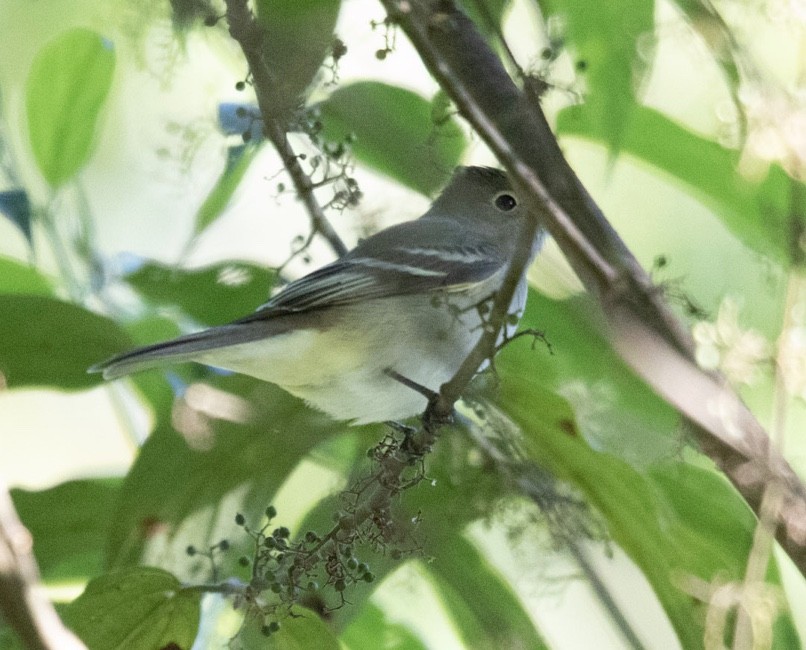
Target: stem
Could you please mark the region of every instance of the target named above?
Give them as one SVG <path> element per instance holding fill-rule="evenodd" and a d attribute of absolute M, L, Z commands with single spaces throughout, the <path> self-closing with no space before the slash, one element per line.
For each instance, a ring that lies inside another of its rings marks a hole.
<path fill-rule="evenodd" d="M 313 230 L 323 236 L 337 256 L 343 256 L 348 250 L 326 217 L 314 194 L 314 185 L 308 175 L 303 170 L 298 157 L 287 139 L 285 125 L 277 114 L 273 89 L 276 85 L 271 72 L 264 57 L 263 44 L 263 31 L 256 21 L 245 0 L 226 0 L 226 15 L 230 28 L 230 35 L 242 48 L 250 70 L 266 137 L 272 142 L 292 180 L 296 191 L 308 212 Z"/>

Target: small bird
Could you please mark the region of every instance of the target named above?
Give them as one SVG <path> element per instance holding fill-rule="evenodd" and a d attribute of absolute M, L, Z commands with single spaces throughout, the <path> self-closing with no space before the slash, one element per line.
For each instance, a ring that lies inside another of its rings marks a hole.
<path fill-rule="evenodd" d="M 418 219 L 392 226 L 362 241 L 345 256 L 291 283 L 253 313 L 229 324 L 126 352 L 89 369 L 109 379 L 171 363 L 194 361 L 249 375 L 276 384 L 334 418 L 359 424 L 403 419 L 425 411 L 428 391 L 435 392 L 453 376 L 482 335 L 484 311 L 500 288 L 528 213 L 502 170 L 485 167 L 460 167 L 426 213 Z M 508 311 L 520 317 L 526 304 L 527 288 L 525 274 L 520 280 Z M 531 260 L 538 253 L 545 234 L 541 227 L 531 245 Z M 510 322 L 506 328 L 511 332 L 516 325 Z"/>

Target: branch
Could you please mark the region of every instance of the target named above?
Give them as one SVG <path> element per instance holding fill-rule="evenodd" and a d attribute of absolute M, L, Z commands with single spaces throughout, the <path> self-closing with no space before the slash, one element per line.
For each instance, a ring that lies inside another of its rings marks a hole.
<path fill-rule="evenodd" d="M 297 194 L 308 212 L 314 232 L 321 234 L 328 242 L 335 253 L 340 257 L 347 252 L 347 248 L 328 220 L 313 194 L 315 186 L 303 169 L 287 138 L 285 125 L 278 115 L 278 103 L 273 94 L 273 90 L 276 86 L 272 73 L 264 56 L 264 33 L 248 7 L 247 0 L 226 0 L 226 15 L 229 25 L 230 34 L 242 49 L 248 64 L 264 126 L 264 134 L 272 142 L 292 180 Z"/>
<path fill-rule="evenodd" d="M 471 21 L 448 0 L 381 0 L 391 19 L 403 28 L 428 68 L 465 117 L 502 162 L 590 292 L 596 297 L 609 323 L 614 347 L 631 367 L 688 421 L 698 438 L 700 447 L 723 471 L 758 515 L 765 484 L 778 483 L 784 495 L 778 517 L 776 537 L 800 570 L 806 576 L 806 488 L 778 451 L 771 444 L 765 431 L 720 374 L 703 371 L 695 361 L 693 344 L 685 326 L 680 323 L 567 163 L 527 80 L 525 92 L 517 87 Z"/>
<path fill-rule="evenodd" d="M 50 602 L 44 595 L 36 562 L 31 552 L 32 542 L 31 535 L 18 518 L 5 483 L 0 479 L 0 615 L 15 632 L 28 650 L 86 650 L 86 646 L 70 631 L 63 625 Z"/>

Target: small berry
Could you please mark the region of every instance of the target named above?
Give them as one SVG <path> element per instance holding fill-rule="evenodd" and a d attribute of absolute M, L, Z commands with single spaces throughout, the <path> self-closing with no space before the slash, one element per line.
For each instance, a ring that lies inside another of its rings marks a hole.
<path fill-rule="evenodd" d="M 277 516 L 277 512 L 276 508 L 272 505 L 269 505 L 266 509 L 265 513 L 267 518 L 271 519 Z"/>
<path fill-rule="evenodd" d="M 239 513 L 237 513 L 235 517 L 235 521 L 236 525 L 241 526 L 245 525 L 245 518 L 243 514 Z"/>

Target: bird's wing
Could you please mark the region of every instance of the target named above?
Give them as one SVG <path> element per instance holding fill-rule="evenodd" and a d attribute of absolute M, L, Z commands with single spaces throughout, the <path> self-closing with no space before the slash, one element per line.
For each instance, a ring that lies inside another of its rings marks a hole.
<path fill-rule="evenodd" d="M 293 282 L 246 320 L 279 312 L 297 312 L 348 304 L 379 298 L 437 291 L 455 291 L 485 280 L 502 267 L 502 261 L 493 248 L 482 244 L 473 246 L 444 244 L 440 246 L 416 246 L 408 245 L 375 251 L 358 248 L 346 257 Z"/>

